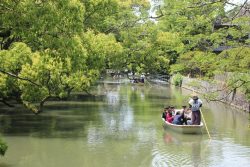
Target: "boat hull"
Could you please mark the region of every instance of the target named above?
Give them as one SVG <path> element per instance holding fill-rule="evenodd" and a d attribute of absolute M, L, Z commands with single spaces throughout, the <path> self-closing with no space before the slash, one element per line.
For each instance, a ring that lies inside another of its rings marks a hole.
<path fill-rule="evenodd" d="M 178 125 L 172 124 L 164 120 L 164 127 L 180 133 L 187 134 L 198 134 L 202 133 L 203 124 L 202 121 L 200 125 Z"/>

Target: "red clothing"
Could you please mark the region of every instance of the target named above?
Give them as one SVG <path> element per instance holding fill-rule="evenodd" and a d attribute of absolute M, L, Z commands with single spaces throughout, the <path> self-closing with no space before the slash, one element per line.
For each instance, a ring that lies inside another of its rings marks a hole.
<path fill-rule="evenodd" d="M 170 114 L 168 112 L 166 116 L 166 121 L 169 121 L 167 122 L 172 123 L 174 117 Z"/>

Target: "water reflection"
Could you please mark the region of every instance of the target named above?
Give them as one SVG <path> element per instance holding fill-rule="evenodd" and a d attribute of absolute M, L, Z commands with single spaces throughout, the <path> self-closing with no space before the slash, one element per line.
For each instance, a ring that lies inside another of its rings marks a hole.
<path fill-rule="evenodd" d="M 192 159 L 191 157 L 193 164 L 193 166 L 196 167 L 200 166 L 202 161 L 201 156 L 201 142 L 193 142 L 192 145 L 192 155 L 191 153 L 192 157 Z"/>
<path fill-rule="evenodd" d="M 95 145 L 102 144 L 104 139 L 104 134 L 103 136 L 102 131 L 100 131 L 96 128 L 92 127 L 93 128 L 89 128 L 87 134 L 87 141 L 89 146 L 93 146 Z"/>
<path fill-rule="evenodd" d="M 6 115 L 1 117 L 0 122 L 2 126 L 1 130 L 0 128 L 1 133 L 10 135 L 15 136 L 26 136 L 47 137 L 45 138 L 52 137 L 77 137 L 84 136 L 84 134 L 78 132 L 83 132 L 85 128 L 86 124 L 88 124 L 88 122 L 86 122 L 86 117 L 65 115 L 56 116 L 54 115 L 46 115 L 46 114 L 38 116 L 35 116 L 32 114 L 28 115 L 14 115 L 16 116 Z"/>
<path fill-rule="evenodd" d="M 170 130 L 165 130 L 165 131 L 163 135 L 163 141 L 164 143 L 159 150 L 155 151 L 155 160 L 154 158 L 152 162 L 158 162 L 152 166 L 196 166 L 194 167 L 202 166 L 204 165 L 204 161 L 201 154 L 202 149 L 205 150 L 205 147 L 202 148 L 202 145 L 206 143 L 207 141 L 203 139 L 203 135 L 184 135 L 173 132 Z M 159 163 L 160 160 L 161 164 L 157 164 Z"/>
<path fill-rule="evenodd" d="M 6 156 L 0 159 L 0 167 L 39 167 L 41 166 L 52 167 L 58 166 L 63 167 L 73 166 L 78 167 L 82 166 L 101 167 L 126 167 L 151 166 L 155 167 L 178 166 L 185 166 L 189 167 L 198 166 L 235 166 L 240 165 L 245 166 L 249 165 L 250 159 L 250 132 L 248 127 L 249 121 L 244 113 L 239 113 L 220 104 L 204 104 L 203 113 L 212 136 L 211 142 L 206 135 L 183 135 L 178 133 L 163 129 L 161 119 L 162 107 L 168 104 L 172 104 L 176 106 L 180 106 L 187 101 L 184 90 L 169 87 L 149 86 L 111 85 L 103 84 L 96 87 L 97 96 L 85 97 L 73 102 L 58 102 L 48 103 L 45 112 L 37 116 L 30 114 L 0 115 L 0 131 L 9 146 Z M 228 160 L 233 161 L 229 164 Z"/>
<path fill-rule="evenodd" d="M 178 144 L 183 144 L 198 143 L 202 142 L 202 141 L 204 138 L 202 134 L 187 134 L 183 135 L 182 133 L 176 132 L 173 131 L 168 129 L 163 129 L 165 130 L 163 136 L 164 141 L 167 145 L 168 144 L 170 143 L 180 145 Z"/>
<path fill-rule="evenodd" d="M 108 106 L 109 105 L 119 105 L 119 92 L 117 91 L 108 91 L 106 95 L 107 99 Z"/>
<path fill-rule="evenodd" d="M 115 89 L 114 87 L 111 91 L 106 89 L 106 98 L 108 102 L 108 107 L 107 109 L 103 108 L 100 108 L 100 114 L 105 126 L 110 132 L 117 133 L 117 131 L 127 131 L 132 128 L 132 127 L 134 120 L 134 115 L 133 110 L 128 103 L 128 94 L 126 93 L 123 94 L 121 98 L 120 93 L 120 88 L 119 86 Z M 110 113 L 112 111 L 115 113 Z"/>

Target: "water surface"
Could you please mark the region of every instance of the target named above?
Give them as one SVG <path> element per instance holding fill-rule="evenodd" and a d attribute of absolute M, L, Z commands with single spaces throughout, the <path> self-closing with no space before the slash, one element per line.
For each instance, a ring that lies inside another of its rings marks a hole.
<path fill-rule="evenodd" d="M 102 95 L 69 102 L 51 102 L 47 104 L 44 112 L 37 116 L 30 114 L 15 114 L 10 115 L 2 114 L 0 117 L 0 132 L 3 138 L 8 144 L 9 148 L 5 156 L 0 158 L 0 167 L 110 167 L 155 167 L 178 166 L 248 166 L 250 161 L 250 140 L 249 115 L 245 113 L 222 104 L 214 103 L 205 103 L 203 111 L 212 139 L 209 140 L 207 134 L 199 135 L 182 135 L 163 128 L 161 118 L 162 108 L 167 105 L 174 105 L 177 107 L 187 103 L 190 92 L 167 86 L 152 85 L 142 86 L 121 84 L 117 85 L 101 84 L 94 89 L 96 94 Z"/>

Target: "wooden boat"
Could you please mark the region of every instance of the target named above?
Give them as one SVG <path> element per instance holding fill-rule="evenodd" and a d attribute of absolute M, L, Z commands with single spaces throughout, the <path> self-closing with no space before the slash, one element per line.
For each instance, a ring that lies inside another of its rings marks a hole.
<path fill-rule="evenodd" d="M 200 125 L 179 125 L 173 124 L 168 122 L 163 119 L 162 119 L 164 122 L 164 127 L 180 133 L 187 134 L 198 134 L 202 133 L 203 124 L 202 121 Z"/>

